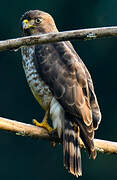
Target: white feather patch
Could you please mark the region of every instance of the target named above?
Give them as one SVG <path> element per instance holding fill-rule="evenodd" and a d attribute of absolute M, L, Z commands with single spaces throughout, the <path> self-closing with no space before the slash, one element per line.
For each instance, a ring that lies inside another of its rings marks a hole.
<path fill-rule="evenodd" d="M 63 128 L 64 116 L 64 111 L 62 107 L 59 103 L 55 98 L 53 98 L 50 105 L 50 117 L 51 117 L 54 129 L 57 129 L 58 135 L 60 138 L 62 133 Z"/>

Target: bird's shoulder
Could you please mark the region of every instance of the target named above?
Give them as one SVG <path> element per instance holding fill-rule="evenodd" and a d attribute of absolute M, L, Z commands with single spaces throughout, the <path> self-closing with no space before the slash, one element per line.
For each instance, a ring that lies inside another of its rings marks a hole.
<path fill-rule="evenodd" d="M 72 109 L 74 115 L 75 114 L 80 112 L 76 112 L 82 105 L 83 104 L 84 106 L 85 98 L 86 97 L 87 104 L 89 105 L 88 100 L 87 100 L 89 96 L 88 89 L 86 74 L 81 62 L 80 63 L 79 57 L 69 42 L 60 42 L 58 43 L 54 43 L 46 45 L 37 46 L 35 47 L 35 51 L 39 73 L 42 79 L 46 82 L 56 99 L 65 107 L 68 111 Z"/>
<path fill-rule="evenodd" d="M 59 77 L 61 74 L 66 77 L 70 77 L 75 80 L 75 79 L 83 86 L 85 86 L 86 82 L 85 83 L 86 75 L 82 62 L 82 61 L 74 49 L 72 45 L 69 41 L 64 41 L 66 42 L 48 43 L 50 44 L 39 45 L 35 46 L 35 52 L 37 63 L 38 66 L 42 68 L 39 69 L 39 71 L 44 72 L 42 74 L 54 73 L 56 76 L 58 73 Z"/>

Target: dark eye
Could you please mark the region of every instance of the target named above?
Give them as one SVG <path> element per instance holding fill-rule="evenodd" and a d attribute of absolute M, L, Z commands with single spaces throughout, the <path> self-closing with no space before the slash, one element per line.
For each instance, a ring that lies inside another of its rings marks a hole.
<path fill-rule="evenodd" d="M 41 20 L 42 19 L 38 18 L 34 20 L 36 21 L 35 22 L 39 24 L 41 21 Z"/>

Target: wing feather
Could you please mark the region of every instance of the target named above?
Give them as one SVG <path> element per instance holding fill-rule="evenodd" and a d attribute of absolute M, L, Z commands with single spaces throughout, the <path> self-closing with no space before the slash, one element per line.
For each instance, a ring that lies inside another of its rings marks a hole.
<path fill-rule="evenodd" d="M 99 128 L 98 127 L 101 121 L 102 116 L 101 115 L 100 109 L 98 103 L 97 98 L 95 94 L 93 83 L 91 76 L 87 68 L 83 62 L 74 49 L 72 45 L 68 40 L 67 42 L 66 42 L 68 46 L 71 50 L 73 52 L 74 56 L 76 56 L 82 65 L 85 71 L 87 79 L 90 96 L 90 103 L 92 111 L 93 122 L 93 126 L 95 130 Z"/>
<path fill-rule="evenodd" d="M 81 129 L 81 137 L 93 158 L 95 158 L 94 146 L 92 141 L 94 136 L 93 120 L 92 117 L 93 112 L 96 114 L 94 110 L 94 103 L 96 108 L 95 108 L 99 113 L 99 108 L 95 94 L 90 74 L 88 74 L 88 71 L 85 66 L 79 58 L 71 47 L 69 47 L 68 42 L 58 42 L 60 43 L 56 43 L 45 45 L 36 46 L 35 49 L 36 61 L 38 65 L 38 70 L 41 77 L 47 84 L 50 88 L 52 92 L 56 99 L 57 99 L 64 109 L 66 113 L 69 113 L 75 121 L 79 126 Z M 43 51 L 42 55 L 43 53 L 44 58 L 41 57 L 41 61 L 39 60 L 41 51 Z M 48 45 L 50 49 L 50 53 L 46 52 L 47 47 Z M 93 101 L 92 102 L 91 97 L 93 97 Z M 92 93 L 94 95 L 91 95 L 91 91 Z M 47 59 L 45 62 L 45 58 Z"/>

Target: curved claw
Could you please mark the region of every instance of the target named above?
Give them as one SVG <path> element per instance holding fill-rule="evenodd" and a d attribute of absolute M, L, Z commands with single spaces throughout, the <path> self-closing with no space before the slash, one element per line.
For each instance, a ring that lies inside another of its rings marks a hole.
<path fill-rule="evenodd" d="M 50 126 L 46 120 L 45 120 L 41 123 L 40 123 L 35 119 L 33 119 L 33 122 L 36 126 L 46 128 L 44 129 L 48 130 L 49 134 L 51 134 L 53 130 L 51 126 L 50 128 Z"/>

